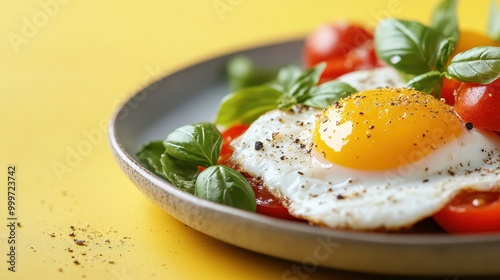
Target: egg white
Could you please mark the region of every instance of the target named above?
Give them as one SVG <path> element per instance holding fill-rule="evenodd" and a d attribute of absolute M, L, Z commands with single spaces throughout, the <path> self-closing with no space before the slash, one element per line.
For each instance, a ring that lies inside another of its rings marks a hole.
<path fill-rule="evenodd" d="M 360 230 L 371 230 L 382 229 L 393 230 L 408 227 L 438 211 L 452 199 L 454 195 L 465 189 L 482 190 L 500 189 L 500 138 L 496 134 L 474 129 L 469 131 L 465 129 L 459 138 L 446 144 L 431 154 L 417 161 L 390 170 L 372 171 L 357 170 L 336 165 L 318 156 L 312 146 L 312 134 L 317 118 L 323 111 L 316 109 L 298 106 L 289 111 L 274 110 L 265 114 L 255 121 L 243 135 L 232 142 L 234 152 L 231 160 L 244 171 L 260 179 L 270 191 L 282 197 L 290 213 L 314 223 L 334 228 L 342 228 Z M 403 82 L 397 73 L 388 67 L 382 69 L 355 72 L 340 78 L 360 90 L 386 86 L 400 86 Z"/>

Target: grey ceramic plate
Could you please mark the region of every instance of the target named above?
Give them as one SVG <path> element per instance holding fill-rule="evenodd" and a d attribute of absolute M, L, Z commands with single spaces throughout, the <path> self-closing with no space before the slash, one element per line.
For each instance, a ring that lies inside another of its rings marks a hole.
<path fill-rule="evenodd" d="M 500 235 L 464 236 L 452 236 L 444 234 L 401 234 L 357 233 L 320 228 L 301 223 L 276 219 L 235 209 L 199 199 L 177 189 L 164 180 L 150 172 L 140 165 L 135 154 L 142 144 L 155 139 L 163 139 L 177 127 L 195 122 L 212 120 L 219 101 L 227 92 L 224 71 L 227 61 L 236 54 L 244 54 L 255 60 L 259 66 L 278 66 L 299 61 L 302 42 L 293 41 L 248 50 L 223 56 L 195 65 L 163 78 L 138 93 L 121 106 L 113 118 L 109 130 L 110 143 L 117 162 L 133 183 L 153 202 L 178 220 L 197 230 L 222 241 L 257 252 L 302 263 L 312 263 L 327 267 L 366 272 L 409 275 L 483 275 L 500 274 Z"/>

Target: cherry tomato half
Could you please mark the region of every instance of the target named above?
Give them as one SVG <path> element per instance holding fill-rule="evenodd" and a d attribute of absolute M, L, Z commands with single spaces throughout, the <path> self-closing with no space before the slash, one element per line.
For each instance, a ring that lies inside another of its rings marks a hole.
<path fill-rule="evenodd" d="M 492 232 L 500 232 L 500 192 L 489 192 L 467 191 L 459 194 L 445 207 L 433 216 L 436 222 L 447 231 L 451 233 L 469 233 Z"/>
<path fill-rule="evenodd" d="M 248 129 L 249 125 L 247 124 L 237 124 L 222 132 L 223 143 L 218 163 L 223 164 L 228 160 L 232 153 L 233 152 L 230 146 L 230 142 L 234 139 L 241 135 Z"/>
<path fill-rule="evenodd" d="M 306 67 L 311 67 L 323 61 L 327 62 L 327 66 L 321 78 L 321 82 L 323 82 L 334 79 L 343 74 L 356 70 L 373 68 L 379 63 L 374 50 L 372 33 L 357 25 L 344 22 L 334 24 L 324 25 L 319 27 L 307 37 L 304 48 L 304 63 Z"/>
<path fill-rule="evenodd" d="M 336 57 L 340 56 L 344 57 L 353 49 L 364 44 L 365 42 L 373 39 L 373 35 L 365 29 L 356 25 L 344 22 L 340 22 L 335 24 L 326 24 L 319 27 L 307 37 L 305 44 L 305 51 L 304 55 L 306 66 L 311 67 L 320 62 Z"/>
<path fill-rule="evenodd" d="M 289 214 L 288 210 L 283 205 L 280 199 L 275 196 L 262 186 L 262 183 L 254 178 L 244 174 L 251 186 L 254 191 L 256 197 L 256 201 L 257 207 L 256 212 L 265 215 L 283 219 L 292 220 L 301 220 Z"/>
<path fill-rule="evenodd" d="M 455 93 L 458 89 L 462 83 L 462 82 L 459 81 L 452 78 L 450 79 L 444 78 L 442 87 L 440 97 L 445 99 L 446 104 L 453 106 L 455 103 Z"/>
<path fill-rule="evenodd" d="M 374 48 L 373 41 L 367 41 L 365 44 L 352 50 L 348 52 L 346 56 L 341 56 L 333 57 L 327 60 L 326 61 L 327 65 L 324 71 L 321 76 L 320 80 L 320 84 L 334 79 L 340 76 L 353 71 L 365 69 L 370 69 L 382 65 L 378 59 Z"/>
<path fill-rule="evenodd" d="M 500 79 L 498 79 L 493 82 L 485 85 L 473 83 L 463 83 L 458 89 L 454 108 L 457 113 L 464 121 L 473 123 L 474 127 L 496 131 L 500 131 Z"/>

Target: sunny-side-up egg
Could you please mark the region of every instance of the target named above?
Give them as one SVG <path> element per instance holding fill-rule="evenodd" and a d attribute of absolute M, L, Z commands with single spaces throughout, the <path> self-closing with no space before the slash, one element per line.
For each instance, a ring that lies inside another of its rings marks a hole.
<path fill-rule="evenodd" d="M 408 89 L 394 88 L 402 85 L 403 81 L 394 70 L 386 68 L 352 73 L 340 78 L 362 92 L 343 99 L 325 110 L 321 110 L 298 106 L 289 111 L 272 110 L 258 118 L 244 134 L 232 142 L 234 153 L 231 160 L 241 170 L 261 180 L 264 186 L 281 198 L 291 214 L 305 219 L 312 223 L 340 229 L 369 230 L 396 230 L 409 227 L 437 212 L 462 190 L 487 190 L 500 189 L 500 138 L 496 134 L 467 127 L 454 113 L 451 107 L 432 96 Z"/>

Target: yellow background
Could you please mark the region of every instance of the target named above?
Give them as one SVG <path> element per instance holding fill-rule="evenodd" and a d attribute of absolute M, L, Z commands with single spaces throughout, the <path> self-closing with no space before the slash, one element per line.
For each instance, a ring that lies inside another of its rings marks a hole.
<path fill-rule="evenodd" d="M 280 279 L 295 264 L 243 250 L 220 242 L 195 231 L 173 219 L 147 200 L 132 184 L 116 165 L 112 157 L 104 128 L 112 113 L 125 98 L 150 82 L 185 66 L 234 50 L 302 36 L 321 23 L 340 18 L 357 20 L 371 25 L 380 18 L 390 16 L 427 21 L 435 1 L 415 1 L 383 0 L 378 1 L 220 0 L 175 1 L 167 0 L 133 1 L 129 0 L 1 0 L 0 8 L 0 279 L 223 279 Z M 17 273 L 7 272 L 7 167 L 10 163 L 17 166 L 16 214 L 21 225 L 17 230 Z M 462 27 L 483 31 L 486 24 L 488 1 L 462 1 L 458 8 Z M 369 277 L 333 270 L 319 269 L 307 275 L 309 279 L 365 279 Z M 72 238 L 86 239 L 87 246 L 77 246 Z M 85 154 L 72 155 L 77 148 L 85 150 Z M 55 167 L 65 164 L 67 169 L 56 171 Z M 74 226 L 76 237 L 69 236 Z"/>

